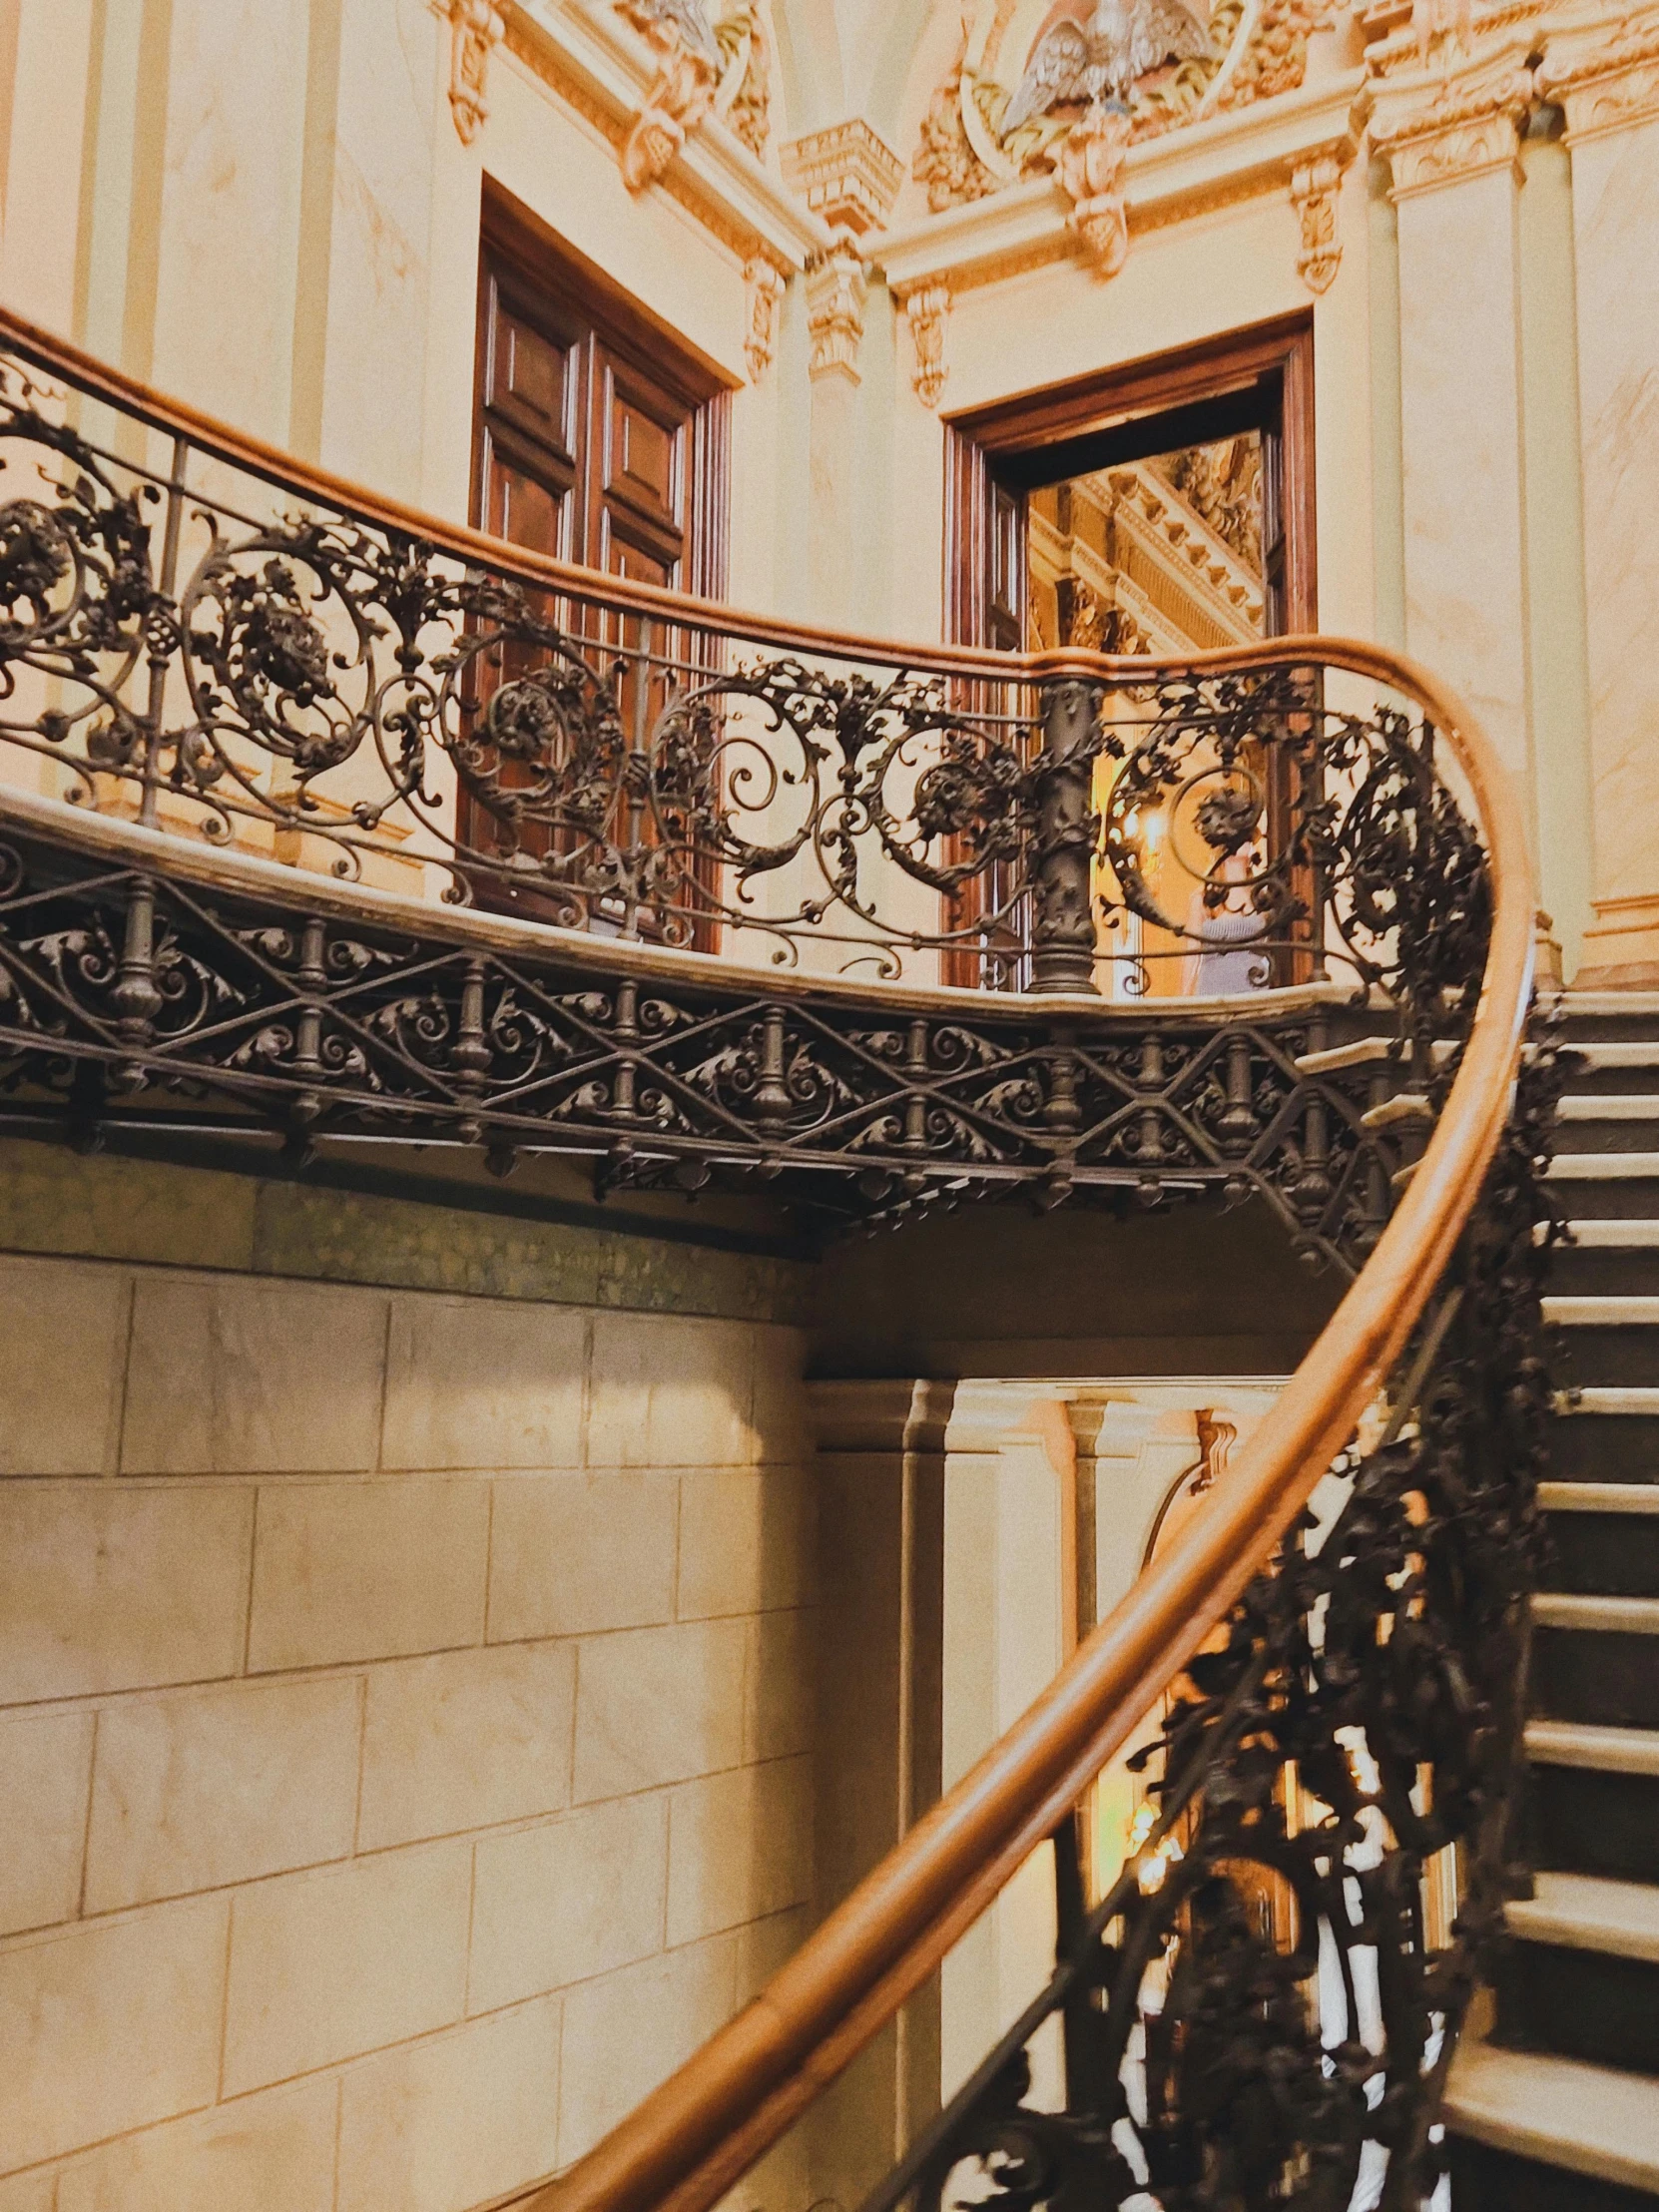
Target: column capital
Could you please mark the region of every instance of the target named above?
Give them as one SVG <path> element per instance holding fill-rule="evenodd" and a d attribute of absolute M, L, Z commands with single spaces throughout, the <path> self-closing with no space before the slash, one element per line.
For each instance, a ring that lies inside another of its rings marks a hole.
<path fill-rule="evenodd" d="M 1419 70 L 1387 78 L 1377 87 L 1369 134 L 1373 149 L 1388 162 L 1392 178 L 1390 196 L 1396 201 L 1433 189 L 1510 167 L 1518 175 L 1519 134 L 1536 95 L 1532 71 L 1527 65 L 1529 40 L 1522 31 L 1454 66 Z"/>
<path fill-rule="evenodd" d="M 809 371 L 815 379 L 835 373 L 855 385 L 861 380 L 858 357 L 864 329 L 863 312 L 867 288 L 867 270 L 851 235 L 845 233 L 809 260 L 805 276 L 811 349 Z"/>
<path fill-rule="evenodd" d="M 1536 78 L 1540 95 L 1563 109 L 1568 145 L 1634 127 L 1659 118 L 1659 5 L 1646 5 L 1564 24 L 1550 31 Z"/>

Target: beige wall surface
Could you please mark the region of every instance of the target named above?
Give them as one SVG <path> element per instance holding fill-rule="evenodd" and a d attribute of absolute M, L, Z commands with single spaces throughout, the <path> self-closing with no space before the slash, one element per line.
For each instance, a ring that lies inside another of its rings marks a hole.
<path fill-rule="evenodd" d="M 0 1258 L 0 2206 L 107 2212 L 461 2212 L 572 2159 L 743 1999 L 799 1938 L 813 1890 L 808 1635 L 815 1553 L 797 1331 L 767 1323 L 31 1255 Z"/>

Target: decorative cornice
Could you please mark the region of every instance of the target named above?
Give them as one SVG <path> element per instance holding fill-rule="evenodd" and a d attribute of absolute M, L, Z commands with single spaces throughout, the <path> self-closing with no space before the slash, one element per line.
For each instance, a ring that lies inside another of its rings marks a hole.
<path fill-rule="evenodd" d="M 1357 68 L 1336 82 L 1284 95 L 1268 105 L 1251 105 L 1126 148 L 1119 182 L 1129 237 L 1211 210 L 1292 189 L 1298 167 L 1343 148 L 1345 165 L 1360 141 L 1366 98 L 1362 73 Z M 1071 224 L 1077 207 L 1053 179 L 1034 179 L 936 214 L 872 243 L 872 257 L 902 297 L 934 278 L 948 283 L 953 294 L 1067 258 L 1078 244 Z"/>
<path fill-rule="evenodd" d="M 860 117 L 809 134 L 779 149 L 785 180 L 806 200 L 809 210 L 836 230 L 848 230 L 857 236 L 885 225 L 903 180 L 902 161 Z"/>
<path fill-rule="evenodd" d="M 1526 58 L 1529 42 L 1524 35 L 1509 35 L 1495 52 L 1488 51 L 1457 70 L 1413 71 L 1389 78 L 1380 85 L 1370 127 L 1371 146 L 1390 164 L 1392 198 L 1397 201 L 1428 190 L 1508 168 L 1518 171 L 1519 133 L 1536 95 Z"/>
<path fill-rule="evenodd" d="M 620 146 L 648 97 L 655 76 L 646 51 L 605 5 L 578 0 L 504 0 L 507 50 L 615 146 Z M 743 263 L 760 252 L 785 272 L 801 271 L 809 255 L 830 244 L 830 229 L 803 207 L 739 139 L 717 112 L 686 140 L 658 183 Z"/>
<path fill-rule="evenodd" d="M 843 235 L 807 263 L 806 285 L 811 352 L 808 371 L 815 380 L 834 373 L 855 384 L 862 380 L 857 358 L 863 335 L 863 311 L 867 288 L 866 269 L 853 240 Z"/>
<path fill-rule="evenodd" d="M 490 57 L 504 36 L 504 20 L 493 0 L 431 0 L 435 11 L 450 28 L 450 70 L 448 96 L 456 132 L 463 145 L 472 145 L 488 116 L 487 80 Z"/>
<path fill-rule="evenodd" d="M 1628 129 L 1659 118 L 1659 7 L 1649 5 L 1552 30 L 1535 77 L 1540 95 L 1563 108 L 1568 145 Z"/>

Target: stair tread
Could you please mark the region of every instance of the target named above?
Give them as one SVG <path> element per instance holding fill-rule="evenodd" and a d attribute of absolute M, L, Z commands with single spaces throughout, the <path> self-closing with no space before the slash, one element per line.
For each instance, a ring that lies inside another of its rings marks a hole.
<path fill-rule="evenodd" d="M 1659 1297 L 1639 1294 L 1546 1295 L 1541 1301 L 1545 1322 L 1566 1327 L 1603 1326 L 1659 1326 Z"/>
<path fill-rule="evenodd" d="M 1548 1512 L 1659 1514 L 1659 1482 L 1629 1482 L 1596 1480 L 1574 1481 L 1545 1480 L 1538 1484 L 1539 1507 Z"/>
<path fill-rule="evenodd" d="M 1575 1093 L 1564 1096 L 1559 1104 L 1559 1119 L 1564 1122 L 1614 1120 L 1659 1120 L 1659 1093 Z"/>
<path fill-rule="evenodd" d="M 1612 1152 L 1558 1152 L 1544 1172 L 1550 1180 L 1631 1180 L 1659 1178 L 1659 1151 L 1629 1150 Z"/>
<path fill-rule="evenodd" d="M 1659 1248 L 1659 1217 L 1628 1219 L 1622 1218 L 1573 1220 L 1567 1224 L 1573 1247 L 1583 1250 Z"/>
<path fill-rule="evenodd" d="M 1612 1016 L 1659 1017 L 1659 992 L 1634 989 L 1577 990 L 1567 989 L 1550 994 L 1540 992 L 1540 1000 L 1548 1010 L 1569 1020 L 1575 1016 L 1602 1018 Z"/>
<path fill-rule="evenodd" d="M 1631 1040 L 1627 1041 L 1595 1041 L 1571 1044 L 1567 1049 L 1582 1057 L 1589 1071 L 1638 1067 L 1659 1067 L 1659 1041 Z"/>
<path fill-rule="evenodd" d="M 1559 1414 L 1624 1415 L 1659 1416 L 1659 1387 L 1643 1385 L 1590 1385 L 1573 1392 L 1561 1391 L 1557 1397 L 1556 1409 Z"/>
<path fill-rule="evenodd" d="M 1574 2060 L 1500 2049 L 1484 2044 L 1464 2044 L 1452 2063 L 1444 2108 L 1446 2120 L 1456 2133 L 1494 2147 L 1633 2188 L 1659 2188 L 1659 2081 Z"/>
<path fill-rule="evenodd" d="M 1525 1745 L 1528 1756 L 1535 1763 L 1659 1777 L 1659 1731 L 1573 1722 L 1533 1720 L 1525 1728 Z"/>
<path fill-rule="evenodd" d="M 1531 1600 L 1534 1626 L 1582 1630 L 1587 1632 L 1659 1635 L 1659 1598 L 1588 1593 L 1540 1592 Z"/>
<path fill-rule="evenodd" d="M 1594 1950 L 1659 1963 L 1659 1886 L 1567 1872 L 1538 1873 L 1533 1899 L 1511 1903 L 1506 1916 L 1511 1933 L 1526 1940 Z"/>

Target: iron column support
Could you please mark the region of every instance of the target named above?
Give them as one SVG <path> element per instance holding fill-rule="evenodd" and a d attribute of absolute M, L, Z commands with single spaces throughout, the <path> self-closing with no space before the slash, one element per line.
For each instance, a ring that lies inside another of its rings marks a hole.
<path fill-rule="evenodd" d="M 1093 742 L 1099 705 L 1099 687 L 1069 677 L 1046 685 L 1043 692 L 1043 742 L 1038 774 L 1038 826 L 1033 883 L 1032 990 L 1039 993 L 1094 992 L 1095 937 L 1091 898 Z"/>

